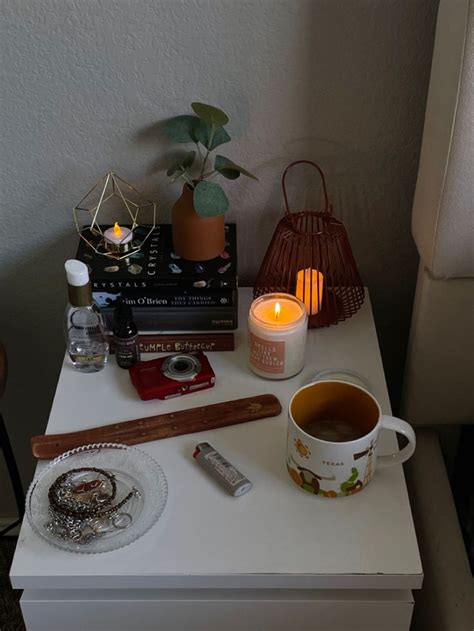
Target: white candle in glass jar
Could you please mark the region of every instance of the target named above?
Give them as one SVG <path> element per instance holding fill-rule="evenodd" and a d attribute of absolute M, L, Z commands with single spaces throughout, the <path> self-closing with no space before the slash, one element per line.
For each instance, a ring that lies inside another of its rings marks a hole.
<path fill-rule="evenodd" d="M 272 379 L 283 379 L 291 377 L 301 371 L 304 365 L 308 318 L 305 306 L 300 300 L 290 294 L 278 293 L 264 295 L 253 301 L 250 308 L 248 324 L 249 328 L 250 368 L 260 376 Z"/>

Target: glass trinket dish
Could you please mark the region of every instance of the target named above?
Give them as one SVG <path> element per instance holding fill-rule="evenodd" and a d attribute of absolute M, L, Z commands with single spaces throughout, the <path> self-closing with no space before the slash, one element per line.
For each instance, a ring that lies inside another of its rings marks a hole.
<path fill-rule="evenodd" d="M 162 469 L 156 461 L 143 451 L 125 445 L 109 443 L 99 443 L 84 446 L 71 450 L 54 459 L 31 483 L 26 500 L 26 513 L 28 521 L 35 533 L 52 545 L 71 552 L 92 554 L 111 551 L 132 543 L 145 534 L 159 519 L 166 505 L 168 490 L 167 480 Z"/>

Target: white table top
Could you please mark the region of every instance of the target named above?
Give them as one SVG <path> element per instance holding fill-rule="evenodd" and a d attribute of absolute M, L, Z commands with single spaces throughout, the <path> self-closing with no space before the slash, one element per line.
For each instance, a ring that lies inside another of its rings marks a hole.
<path fill-rule="evenodd" d="M 379 470 L 368 487 L 357 495 L 332 500 L 310 495 L 296 487 L 286 471 L 285 458 L 287 404 L 292 394 L 320 369 L 345 368 L 361 372 L 369 381 L 385 413 L 391 413 L 369 298 L 353 318 L 334 327 L 309 331 L 306 362 L 303 372 L 288 381 L 269 381 L 256 377 L 247 366 L 246 317 L 251 296 L 249 289 L 240 290 L 240 328 L 236 334 L 236 351 L 208 354 L 218 379 L 214 389 L 167 401 L 140 401 L 129 379 L 128 372 L 117 367 L 113 358 L 102 372 L 90 375 L 77 373 L 66 359 L 61 373 L 47 429 L 48 433 L 69 431 L 262 393 L 275 393 L 285 409 L 280 416 L 231 427 L 147 443 L 139 446 L 161 463 L 169 483 L 168 503 L 160 520 L 143 538 L 125 548 L 98 555 L 73 554 L 54 548 L 34 534 L 25 519 L 10 574 L 14 588 L 48 589 L 71 588 L 97 589 L 118 588 L 206 588 L 232 587 L 251 588 L 420 588 L 422 570 L 402 467 Z M 229 497 L 192 459 L 193 447 L 200 441 L 208 441 L 252 480 L 255 488 L 240 498 Z M 379 453 L 396 450 L 395 434 L 384 430 Z"/>

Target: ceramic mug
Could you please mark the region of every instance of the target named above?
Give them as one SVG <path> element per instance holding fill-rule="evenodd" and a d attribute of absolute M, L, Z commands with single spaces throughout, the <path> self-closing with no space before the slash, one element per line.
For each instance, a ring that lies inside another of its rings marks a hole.
<path fill-rule="evenodd" d="M 416 445 L 415 433 L 408 423 L 398 418 L 382 415 L 381 408 L 374 396 L 360 386 L 343 381 L 331 380 L 312 383 L 299 389 L 292 397 L 289 407 L 287 450 L 287 467 L 292 480 L 303 489 L 313 494 L 332 498 L 352 495 L 363 489 L 372 479 L 375 469 L 403 463 L 412 456 Z M 393 430 L 406 436 L 408 443 L 402 450 L 390 455 L 378 455 L 378 441 L 381 428 Z"/>

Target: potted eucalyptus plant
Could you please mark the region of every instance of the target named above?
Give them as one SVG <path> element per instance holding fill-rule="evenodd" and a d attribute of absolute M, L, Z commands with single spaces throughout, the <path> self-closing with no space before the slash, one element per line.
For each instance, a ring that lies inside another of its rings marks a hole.
<path fill-rule="evenodd" d="M 195 149 L 181 153 L 167 172 L 172 181 L 183 181 L 183 191 L 181 196 L 172 208 L 172 227 L 174 251 L 183 258 L 199 261 L 208 260 L 217 256 L 224 250 L 225 242 L 224 215 L 229 206 L 229 201 L 221 185 L 213 180 L 217 175 L 233 181 L 242 175 L 258 180 L 253 174 L 223 155 L 210 156 L 212 151 L 231 140 L 225 126 L 229 121 L 228 116 L 220 109 L 203 103 L 195 102 L 191 104 L 194 115 L 182 115 L 167 120 L 164 125 L 165 132 L 173 142 L 181 144 L 194 143 Z"/>

